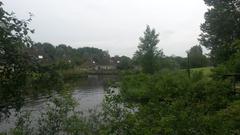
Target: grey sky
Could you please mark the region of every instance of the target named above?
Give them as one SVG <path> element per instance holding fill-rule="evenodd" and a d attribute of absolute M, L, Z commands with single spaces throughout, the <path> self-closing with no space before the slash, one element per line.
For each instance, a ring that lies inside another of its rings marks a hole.
<path fill-rule="evenodd" d="M 28 18 L 28 12 L 32 12 L 34 15 L 31 27 L 35 29 L 35 33 L 32 35 L 32 39 L 37 42 L 49 42 L 55 45 L 63 43 L 75 47 L 90 46 L 100 48 L 104 50 L 108 50 L 111 55 L 124 55 L 131 56 L 136 51 L 139 39 L 145 29 L 147 24 L 156 29 L 156 31 L 160 33 L 160 42 L 158 47 L 163 49 L 164 53 L 167 55 L 173 55 L 186 56 L 185 51 L 195 44 L 198 44 L 197 38 L 200 33 L 200 25 L 204 20 L 204 13 L 207 9 L 202 0 L 3 0 L 4 6 L 8 11 L 14 11 L 19 18 Z"/>

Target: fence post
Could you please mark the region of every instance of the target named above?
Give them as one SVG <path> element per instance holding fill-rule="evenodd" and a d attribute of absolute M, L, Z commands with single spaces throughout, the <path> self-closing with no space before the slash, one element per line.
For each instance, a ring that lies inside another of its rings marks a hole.
<path fill-rule="evenodd" d="M 187 67 L 188 76 L 190 79 L 191 74 L 190 76 L 190 64 L 189 51 L 186 51 L 187 55 L 188 66 Z"/>

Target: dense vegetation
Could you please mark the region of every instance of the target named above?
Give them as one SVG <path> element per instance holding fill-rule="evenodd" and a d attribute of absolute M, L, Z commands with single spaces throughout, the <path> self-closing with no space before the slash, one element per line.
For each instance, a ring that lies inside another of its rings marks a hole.
<path fill-rule="evenodd" d="M 0 71 L 0 98 L 1 102 L 0 107 L 0 118 L 1 120 L 2 113 L 6 113 L 8 109 L 13 107 L 18 109 L 22 103 L 22 96 L 23 87 L 27 78 L 28 73 L 30 72 L 33 66 L 31 62 L 30 63 L 31 59 L 23 49 L 31 44 L 31 40 L 27 35 L 28 33 L 33 31 L 27 27 L 28 23 L 31 19 L 26 21 L 22 21 L 14 17 L 14 15 L 6 12 L 2 9 L 2 4 L 0 1 L 0 27 L 1 25 L 0 34 Z"/>
<path fill-rule="evenodd" d="M 38 126 L 32 127 L 28 125 L 31 125 L 28 113 L 23 113 L 19 117 L 16 128 L 11 131 L 12 134 L 58 134 L 62 133 L 67 134 L 97 134 L 101 135 L 112 134 L 120 134 L 118 135 L 133 134 L 139 135 L 146 134 L 161 134 L 165 135 L 174 134 L 185 134 L 189 135 L 196 134 L 212 134 L 216 135 L 239 134 L 239 107 L 240 109 L 239 95 L 235 94 L 229 81 L 230 80 L 215 80 L 207 78 L 199 72 L 194 72 L 190 78 L 187 77 L 186 73 L 180 72 L 164 72 L 153 75 L 142 74 L 138 75 L 129 75 L 124 77 L 120 87 L 120 94 L 113 89 L 108 89 L 105 98 L 102 111 L 97 111 L 89 112 L 89 116 L 87 119 L 79 112 L 74 111 L 74 101 L 64 92 L 62 98 L 54 99 L 47 112 L 42 114 L 42 115 L 39 119 Z"/>
<path fill-rule="evenodd" d="M 239 0 L 204 0 L 207 6 L 209 6 L 209 10 L 205 13 L 205 21 L 201 26 L 202 33 L 200 36 L 200 43 L 204 46 L 211 50 L 211 57 L 213 60 L 215 65 L 220 64 L 226 61 L 230 58 L 232 54 L 236 53 L 237 51 L 232 43 L 240 38 L 240 16 L 239 7 L 240 3 Z"/>
<path fill-rule="evenodd" d="M 206 21 L 201 27 L 203 33 L 199 36 L 202 45 L 207 47 L 211 52 L 210 58 L 213 60 L 215 67 L 207 68 L 204 66 L 212 65 L 208 57 L 204 55 L 201 46 L 197 45 L 192 47 L 188 52 L 188 58 L 177 57 L 173 56 L 169 57 L 164 55 L 162 51 L 156 47 L 159 42 L 159 34 L 148 26 L 140 40 L 139 46 L 133 58 L 115 56 L 111 58 L 108 52 L 95 48 L 87 48 L 89 47 L 75 49 L 65 45 L 54 46 L 48 43 L 33 43 L 28 36 L 28 32 L 32 32 L 27 25 L 30 20 L 26 21 L 21 21 L 1 8 L 0 21 L 1 26 L 0 49 L 1 62 L 0 77 L 0 98 L 1 102 L 0 111 L 2 115 L 10 108 L 20 108 L 24 95 L 29 92 L 24 88 L 29 87 L 36 89 L 43 89 L 44 86 L 48 87 L 55 86 L 59 93 L 58 97 L 53 98 L 47 109 L 35 123 L 31 120 L 31 115 L 27 112 L 21 112 L 18 117 L 15 128 L 11 129 L 9 134 L 20 135 L 44 134 L 49 135 L 59 134 L 94 135 L 203 135 L 240 135 L 240 97 L 238 84 L 236 82 L 240 80 L 239 76 L 240 66 L 239 7 L 239 1 L 235 0 L 204 0 L 206 4 L 211 7 L 205 15 Z M 117 89 L 111 87 L 111 83 L 106 89 L 106 94 L 101 110 L 90 111 L 87 117 L 81 112 L 75 111 L 76 103 L 72 98 L 69 90 L 65 87 L 61 76 L 61 72 L 66 69 L 73 69 L 77 67 L 83 67 L 89 60 L 91 64 L 93 61 L 101 65 L 105 65 L 115 61 L 117 68 L 126 71 L 121 74 Z M 42 87 L 36 84 L 40 83 L 46 84 Z M 39 59 L 39 55 L 44 57 Z M 186 72 L 187 67 L 189 72 Z"/>

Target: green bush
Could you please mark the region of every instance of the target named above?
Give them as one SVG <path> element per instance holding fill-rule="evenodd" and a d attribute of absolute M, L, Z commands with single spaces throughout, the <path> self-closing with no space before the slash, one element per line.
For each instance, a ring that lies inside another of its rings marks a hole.
<path fill-rule="evenodd" d="M 36 132 L 38 134 L 52 134 L 101 135 L 154 135 L 158 134 L 165 135 L 203 135 L 207 134 L 214 135 L 239 134 L 239 112 L 240 108 L 239 103 L 240 99 L 238 95 L 233 95 L 230 82 L 226 80 L 220 80 L 208 79 L 200 72 L 194 72 L 189 79 L 184 72 L 166 72 L 153 75 L 145 74 L 123 76 L 119 92 L 111 88 L 107 89 L 105 99 L 103 103 L 102 110 L 94 111 L 90 111 L 88 117 L 83 116 L 82 113 L 74 111 L 74 103 L 69 95 L 69 94 L 64 93 L 62 98 L 58 98 L 51 103 L 49 109 L 42 116 L 34 129 L 28 128 L 26 122 L 20 122 L 14 130 L 13 134 L 29 133 L 29 130 L 33 130 L 32 134 Z M 22 118 L 20 121 L 24 121 Z"/>
<path fill-rule="evenodd" d="M 125 102 L 133 101 L 137 110 L 134 114 L 130 114 L 131 117 L 127 118 L 131 120 L 130 124 L 132 128 L 127 131 L 133 134 L 181 134 L 187 135 L 198 134 L 225 134 L 228 132 L 219 132 L 219 129 L 216 125 L 216 123 L 209 124 L 210 122 L 217 118 L 220 121 L 223 117 L 217 117 L 220 113 L 231 105 L 234 100 L 239 100 L 239 97 L 232 94 L 231 83 L 223 80 L 209 80 L 200 72 L 194 72 L 189 79 L 185 74 L 176 72 L 170 72 L 168 73 L 163 73 L 153 76 L 141 74 L 142 75 L 129 76 L 124 78 L 121 89 L 122 96 Z M 230 123 L 232 132 L 238 132 L 237 123 Z M 217 123 L 219 125 L 224 127 L 226 124 Z"/>

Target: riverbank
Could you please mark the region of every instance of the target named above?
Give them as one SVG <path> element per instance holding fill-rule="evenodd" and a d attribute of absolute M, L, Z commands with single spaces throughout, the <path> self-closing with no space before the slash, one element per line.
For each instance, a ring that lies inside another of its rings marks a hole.
<path fill-rule="evenodd" d="M 76 68 L 70 68 L 72 69 L 60 70 L 59 73 L 63 75 L 64 80 L 67 80 L 79 78 L 85 78 L 89 75 L 118 75 L 120 71 L 118 70 L 91 70 Z"/>

